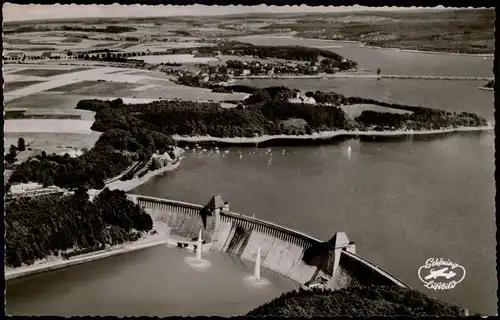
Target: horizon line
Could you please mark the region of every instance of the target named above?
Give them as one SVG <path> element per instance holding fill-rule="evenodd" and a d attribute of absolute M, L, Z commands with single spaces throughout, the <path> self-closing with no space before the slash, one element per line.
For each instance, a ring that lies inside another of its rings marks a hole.
<path fill-rule="evenodd" d="M 3 6 L 4 23 L 17 23 L 38 21 L 55 22 L 61 20 L 92 19 L 132 19 L 149 18 L 154 19 L 174 17 L 215 17 L 251 15 L 261 14 L 270 15 L 296 14 L 298 15 L 347 13 L 368 12 L 387 12 L 422 11 L 437 10 L 441 11 L 450 10 L 459 10 L 492 9 L 490 8 L 460 8 L 439 6 L 435 7 L 372 7 L 355 5 L 351 6 L 310 6 L 304 5 L 296 6 L 271 6 L 263 5 L 251 6 L 231 5 L 223 6 L 189 5 L 184 6 L 164 5 L 122 5 L 117 3 L 109 5 L 79 5 L 75 4 L 65 5 L 58 4 L 48 5 L 40 5 L 36 4 L 22 5 L 5 2 Z"/>

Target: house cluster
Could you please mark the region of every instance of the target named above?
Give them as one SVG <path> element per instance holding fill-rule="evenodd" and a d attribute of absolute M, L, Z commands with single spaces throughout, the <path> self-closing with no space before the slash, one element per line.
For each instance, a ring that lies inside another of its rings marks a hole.
<path fill-rule="evenodd" d="M 314 75 L 320 73 L 336 73 L 340 68 L 329 68 L 323 64 L 319 63 L 313 64 L 304 64 L 289 62 L 282 62 L 264 63 L 257 61 L 243 62 L 241 61 L 231 60 L 226 62 L 227 66 L 227 74 L 237 76 L 266 75 Z"/>

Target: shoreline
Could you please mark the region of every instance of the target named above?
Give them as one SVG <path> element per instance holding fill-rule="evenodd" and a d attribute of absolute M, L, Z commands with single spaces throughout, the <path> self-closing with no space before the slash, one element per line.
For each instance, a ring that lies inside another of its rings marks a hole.
<path fill-rule="evenodd" d="M 57 257 L 52 260 L 39 260 L 35 262 L 35 264 L 27 266 L 26 265 L 16 268 L 4 268 L 5 276 L 6 281 L 55 270 L 85 263 L 131 252 L 161 245 L 167 243 L 166 239 L 151 241 L 159 237 L 149 235 L 135 242 L 121 244 L 116 246 L 107 248 L 104 250 L 94 252 L 83 255 L 73 257 L 65 261 L 62 257 Z"/>
<path fill-rule="evenodd" d="M 105 189 L 106 187 L 110 190 L 119 190 L 127 192 L 145 183 L 154 177 L 163 173 L 177 169 L 180 165 L 182 159 L 181 154 L 185 151 L 182 149 L 177 147 L 173 150 L 177 158 L 167 165 L 153 171 L 150 171 L 141 178 L 135 177 L 133 179 L 122 181 L 118 179 L 106 184 Z"/>
<path fill-rule="evenodd" d="M 341 42 L 348 43 L 357 44 L 361 47 L 373 49 L 394 50 L 396 51 L 413 53 L 432 54 L 449 55 L 460 56 L 483 57 L 494 57 L 494 53 L 463 53 L 440 51 L 427 51 L 407 49 L 403 49 L 396 47 L 386 47 L 372 46 L 368 45 L 361 41 L 351 40 L 339 40 L 329 39 L 313 38 L 309 38 L 290 36 L 283 36 L 283 38 L 291 38 L 307 40 L 316 40 L 328 42 Z"/>
<path fill-rule="evenodd" d="M 40 260 L 35 261 L 33 265 L 25 265 L 16 268 L 4 267 L 5 281 L 23 277 L 76 265 L 107 258 L 113 256 L 166 244 L 171 244 L 167 236 L 168 232 L 162 222 L 157 220 L 158 217 L 150 214 L 153 220 L 153 227 L 158 233 L 154 235 L 147 233 L 137 241 L 125 243 L 109 247 L 104 250 L 96 251 L 71 257 L 70 259 L 66 260 L 59 256 L 58 257 L 50 256 Z M 185 151 L 177 147 L 174 150 L 177 160 L 157 170 L 148 172 L 145 176 L 125 181 L 115 180 L 105 185 L 111 190 L 121 190 L 126 192 L 133 189 L 160 174 L 177 169 L 179 166 L 182 158 L 179 156 Z M 89 190 L 90 200 L 103 190 Z"/>
<path fill-rule="evenodd" d="M 480 90 L 487 91 L 494 91 L 494 88 L 484 87 L 479 87 Z"/>
<path fill-rule="evenodd" d="M 458 81 L 489 81 L 494 78 L 488 77 L 471 77 L 437 76 L 428 76 L 406 75 L 378 75 L 369 73 L 369 74 L 358 72 L 354 72 L 350 73 L 342 73 L 318 75 L 260 75 L 238 76 L 233 77 L 234 80 L 257 79 L 321 79 L 348 78 L 371 79 L 387 79 L 416 80 L 435 80 Z"/>
<path fill-rule="evenodd" d="M 327 141 L 334 138 L 343 137 L 387 137 L 404 136 L 441 134 L 457 132 L 466 132 L 489 131 L 494 129 L 494 126 L 490 125 L 482 127 L 467 127 L 451 128 L 436 130 L 423 130 L 415 131 L 411 130 L 405 131 L 387 131 L 383 132 L 377 131 L 352 131 L 342 130 L 317 132 L 311 135 L 266 135 L 250 138 L 243 137 L 225 138 L 221 138 L 209 136 L 202 136 L 190 137 L 175 135 L 171 136 L 178 142 L 189 143 L 221 143 L 235 145 L 253 144 L 256 145 L 274 140 L 305 141 Z"/>

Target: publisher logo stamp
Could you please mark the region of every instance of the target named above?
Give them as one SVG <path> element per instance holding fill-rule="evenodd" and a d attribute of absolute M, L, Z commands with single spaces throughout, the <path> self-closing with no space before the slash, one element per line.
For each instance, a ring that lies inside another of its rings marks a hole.
<path fill-rule="evenodd" d="M 466 271 L 464 267 L 452 261 L 439 258 L 431 258 L 426 261 L 426 263 L 418 269 L 418 277 L 423 282 L 425 287 L 436 291 L 439 290 L 448 290 L 452 289 L 461 282 L 463 281 L 466 275 Z"/>

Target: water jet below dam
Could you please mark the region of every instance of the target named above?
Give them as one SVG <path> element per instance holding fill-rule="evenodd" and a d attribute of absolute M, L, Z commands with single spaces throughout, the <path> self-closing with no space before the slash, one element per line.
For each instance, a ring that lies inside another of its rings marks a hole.
<path fill-rule="evenodd" d="M 323 280 L 324 288 L 337 289 L 358 285 L 384 285 L 406 287 L 408 286 L 382 269 L 356 255 L 354 242 L 350 242 L 344 232 L 338 232 L 328 241 L 322 241 L 297 231 L 253 217 L 231 212 L 220 196 L 213 197 L 207 206 L 139 195 L 128 194 L 129 198 L 154 217 L 166 223 L 169 229 L 167 242 L 176 242 L 179 247 L 189 247 L 195 238 L 199 240 L 199 230 L 203 229 L 203 246 L 232 255 L 245 261 L 256 262 L 259 249 L 262 266 L 280 274 L 306 287 Z"/>

